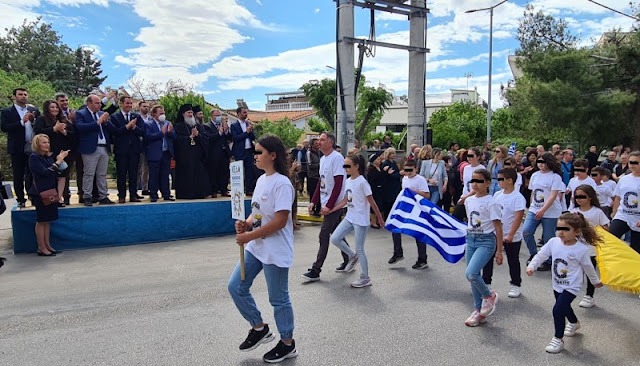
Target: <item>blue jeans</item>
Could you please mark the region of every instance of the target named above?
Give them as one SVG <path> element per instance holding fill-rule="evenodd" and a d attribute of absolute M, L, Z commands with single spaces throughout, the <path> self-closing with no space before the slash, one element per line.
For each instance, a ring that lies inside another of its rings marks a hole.
<path fill-rule="evenodd" d="M 441 197 L 439 188 L 437 187 L 439 186 L 429 186 L 430 198 L 429 200 L 437 206 L 439 201 Z"/>
<path fill-rule="evenodd" d="M 368 278 L 368 264 L 364 249 L 365 241 L 369 226 L 364 226 L 353 224 L 344 218 L 333 232 L 330 239 L 331 243 L 338 247 L 343 252 L 348 254 L 349 258 L 351 258 L 357 253 L 362 272 L 361 274 L 361 278 Z M 352 231 L 355 231 L 356 249 L 356 253 L 354 253 L 344 239 L 347 234 Z"/>
<path fill-rule="evenodd" d="M 466 236 L 466 259 L 467 267 L 465 272 L 465 276 L 470 283 L 474 302 L 474 308 L 480 311 L 483 297 L 487 297 L 491 296 L 491 292 L 481 276 L 481 271 L 486 264 L 491 260 L 496 250 L 496 237 L 494 233 L 486 234 L 478 234 L 468 233 Z"/>
<path fill-rule="evenodd" d="M 549 240 L 555 236 L 555 234 L 558 218 L 543 218 L 540 220 L 535 220 L 535 214 L 529 211 L 528 210 L 523 227 L 523 238 L 531 255 L 537 254 L 537 248 L 534 236 L 534 234 L 538 226 L 542 223 L 543 229 L 543 242 L 546 244 Z"/>
<path fill-rule="evenodd" d="M 240 280 L 240 263 L 237 264 L 229 279 L 228 286 L 228 290 L 236 306 L 243 317 L 249 322 L 252 327 L 259 325 L 263 322 L 260 312 L 249 290 L 254 280 L 259 273 L 264 270 L 264 274 L 267 286 L 269 296 L 269 300 L 274 309 L 274 314 L 275 320 L 281 339 L 292 339 L 294 327 L 294 319 L 292 307 L 288 291 L 288 274 L 289 268 L 281 268 L 274 265 L 264 264 L 254 257 L 250 252 L 245 250 L 245 281 Z"/>

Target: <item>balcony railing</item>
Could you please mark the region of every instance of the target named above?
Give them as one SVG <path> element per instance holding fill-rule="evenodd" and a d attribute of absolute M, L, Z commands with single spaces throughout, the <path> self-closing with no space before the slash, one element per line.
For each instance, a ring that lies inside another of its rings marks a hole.
<path fill-rule="evenodd" d="M 292 103 L 273 103 L 265 105 L 265 111 L 296 111 L 311 110 L 312 108 L 308 102 L 294 102 Z"/>

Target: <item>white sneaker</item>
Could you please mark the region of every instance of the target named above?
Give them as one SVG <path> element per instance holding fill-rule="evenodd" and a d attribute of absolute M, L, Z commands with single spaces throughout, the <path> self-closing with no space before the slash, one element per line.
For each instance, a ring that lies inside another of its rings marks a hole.
<path fill-rule="evenodd" d="M 563 340 L 555 337 L 553 337 L 549 345 L 545 347 L 545 351 L 549 353 L 557 353 L 561 352 L 564 348 L 564 344 Z"/>
<path fill-rule="evenodd" d="M 571 337 L 575 335 L 577 330 L 580 329 L 580 322 L 572 323 L 569 322 L 565 327 L 564 332 L 564 336 L 566 336 Z"/>
<path fill-rule="evenodd" d="M 351 283 L 351 287 L 357 288 L 368 287 L 366 286 L 371 286 L 372 284 L 371 280 L 368 278 L 360 278 L 360 279 L 355 281 Z"/>
<path fill-rule="evenodd" d="M 344 270 L 344 272 L 348 273 L 353 271 L 355 268 L 355 266 L 358 262 L 358 257 L 356 253 L 349 261 L 346 266 Z"/>
<path fill-rule="evenodd" d="M 516 298 L 520 296 L 521 295 L 521 291 L 519 286 L 512 286 L 509 292 L 508 293 L 508 297 L 512 298 Z"/>
<path fill-rule="evenodd" d="M 588 295 L 585 295 L 579 304 L 580 307 L 586 308 L 590 308 L 594 306 L 595 304 L 594 298 Z"/>

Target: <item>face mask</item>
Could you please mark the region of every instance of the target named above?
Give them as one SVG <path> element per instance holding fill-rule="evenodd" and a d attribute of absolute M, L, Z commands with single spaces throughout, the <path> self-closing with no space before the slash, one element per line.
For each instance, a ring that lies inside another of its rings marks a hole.
<path fill-rule="evenodd" d="M 221 123 L 222 121 L 222 116 L 218 116 L 216 117 L 215 118 L 215 122 L 217 123 Z"/>
<path fill-rule="evenodd" d="M 59 167 L 61 169 L 59 170 L 64 170 L 68 168 L 68 164 L 64 161 L 63 160 Z"/>
<path fill-rule="evenodd" d="M 158 121 L 163 122 L 166 120 L 166 116 L 163 114 L 158 117 Z"/>

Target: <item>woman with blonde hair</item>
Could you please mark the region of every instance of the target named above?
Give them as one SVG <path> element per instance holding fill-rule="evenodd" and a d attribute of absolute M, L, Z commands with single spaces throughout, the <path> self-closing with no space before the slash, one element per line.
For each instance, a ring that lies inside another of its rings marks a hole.
<path fill-rule="evenodd" d="M 421 175 L 427 180 L 430 194 L 430 201 L 437 206 L 444 192 L 442 187 L 446 187 L 448 179 L 444 163 L 442 160 L 441 149 L 437 148 L 433 150 L 432 158 L 429 158 L 422 161 L 422 165 L 419 170 Z"/>
<path fill-rule="evenodd" d="M 50 239 L 50 222 L 58 219 L 58 194 L 52 198 L 55 201 L 44 201 L 41 193 L 57 188 L 57 179 L 62 176 L 64 170 L 67 169 L 67 164 L 64 160 L 67 156 L 70 150 L 61 150 L 54 160 L 53 155 L 50 151 L 50 142 L 49 137 L 45 134 L 38 134 L 32 139 L 31 147 L 33 152 L 29 159 L 29 167 L 33 177 L 33 183 L 28 193 L 36 209 L 37 222 L 35 228 L 38 248 L 37 252 L 38 256 L 55 256 L 58 252 L 51 246 Z"/>
<path fill-rule="evenodd" d="M 503 145 L 499 145 L 494 150 L 494 157 L 489 163 L 488 169 L 491 175 L 491 184 L 489 194 L 492 195 L 501 189 L 498 184 L 498 172 L 503 168 L 505 159 L 508 157 L 508 149 Z"/>

